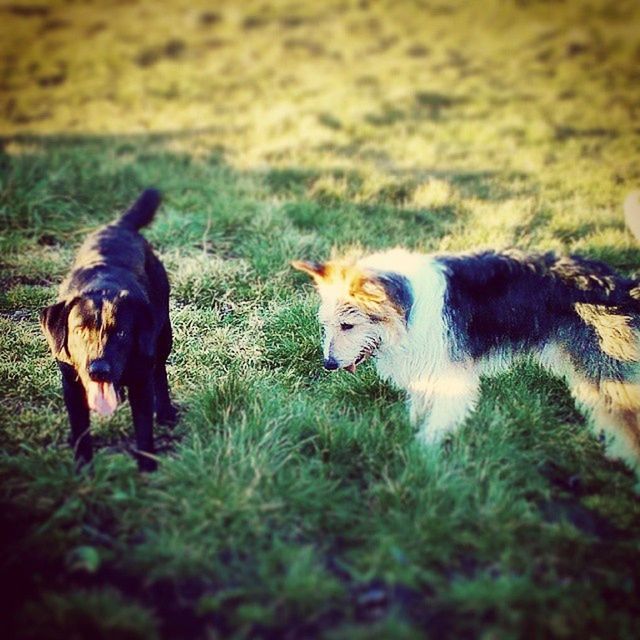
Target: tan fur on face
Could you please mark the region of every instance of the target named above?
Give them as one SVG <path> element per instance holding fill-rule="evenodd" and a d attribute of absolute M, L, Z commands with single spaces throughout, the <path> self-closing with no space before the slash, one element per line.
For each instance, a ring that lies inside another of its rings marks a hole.
<path fill-rule="evenodd" d="M 323 298 L 330 294 L 346 303 L 350 303 L 359 308 L 365 313 L 378 316 L 383 320 L 388 316 L 393 315 L 392 310 L 398 313 L 401 311 L 394 306 L 388 298 L 383 286 L 376 282 L 374 275 L 359 267 L 355 261 L 336 260 L 323 263 L 316 263 L 300 261 L 295 261 L 291 263 L 293 267 L 310 275 L 314 280 Z"/>
<path fill-rule="evenodd" d="M 599 338 L 600 346 L 604 353 L 620 361 L 633 362 L 640 362 L 640 346 L 637 336 L 630 324 L 630 318 L 624 315 L 612 313 L 610 309 L 600 305 L 585 304 L 577 303 L 574 308 L 583 321 L 593 327 Z"/>
<path fill-rule="evenodd" d="M 87 363 L 101 354 L 108 338 L 116 329 L 116 303 L 108 299 L 101 299 L 99 308 L 92 298 L 82 298 L 71 309 L 68 320 L 68 348 L 73 363 L 79 370 L 83 370 Z"/>

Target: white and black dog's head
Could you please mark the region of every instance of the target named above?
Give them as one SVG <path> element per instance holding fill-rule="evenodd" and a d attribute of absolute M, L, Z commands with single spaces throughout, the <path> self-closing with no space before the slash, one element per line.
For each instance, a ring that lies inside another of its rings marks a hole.
<path fill-rule="evenodd" d="M 313 279 L 321 298 L 318 316 L 323 332 L 323 351 L 324 367 L 329 370 L 344 369 L 353 373 L 357 366 L 383 348 L 396 342 L 405 330 L 412 302 L 410 290 L 406 278 L 398 274 L 366 268 L 351 260 L 334 260 L 323 263 L 304 261 L 292 262 L 293 267 L 310 275 Z"/>

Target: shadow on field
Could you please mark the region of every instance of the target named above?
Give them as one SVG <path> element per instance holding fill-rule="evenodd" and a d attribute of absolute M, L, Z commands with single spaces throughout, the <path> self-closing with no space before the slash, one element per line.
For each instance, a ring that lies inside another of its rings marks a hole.
<path fill-rule="evenodd" d="M 72 617 L 52 623 L 51 618 L 59 617 L 61 602 L 51 597 L 52 593 L 68 594 L 77 593 L 84 597 L 101 589 L 118 596 L 111 606 L 117 606 L 119 601 L 127 606 L 143 607 L 152 612 L 161 638 L 208 638 L 212 635 L 230 636 L 237 628 L 236 609 L 242 606 L 245 597 L 240 588 L 234 594 L 234 584 L 220 583 L 206 575 L 151 579 L 133 567 L 101 561 L 91 553 L 94 548 L 108 548 L 112 553 L 131 554 L 136 543 L 122 543 L 114 527 L 84 532 L 96 547 L 86 545 L 65 551 L 57 547 L 59 537 L 47 530 L 47 514 L 31 505 L 1 504 L 0 529 L 3 557 L 0 563 L 0 582 L 11 587 L 3 596 L 3 609 L 0 615 L 4 630 L 10 637 L 41 638 L 57 637 L 62 630 L 74 637 L 102 637 L 110 623 L 97 621 L 84 611 L 80 601 L 71 609 Z M 244 625 L 251 638 L 317 638 L 343 623 L 374 624 L 393 612 L 405 616 L 426 633 L 446 638 L 454 631 L 456 612 L 453 607 L 436 603 L 435 594 L 397 583 L 390 584 L 381 579 L 357 580 L 336 559 L 338 555 L 325 557 L 325 570 L 344 585 L 346 599 L 311 620 L 293 615 L 280 623 Z M 139 628 L 138 611 L 131 609 L 130 627 L 125 631 L 115 623 L 112 628 L 117 637 L 145 638 L 144 630 Z M 233 571 L 234 562 L 252 560 L 250 551 L 241 560 L 233 550 L 217 554 L 216 563 Z M 209 611 L 202 603 L 223 601 L 225 606 Z M 470 559 L 462 563 L 465 571 L 472 573 L 478 568 Z M 115 609 L 112 615 L 116 618 L 120 615 Z M 144 542 L 142 533 L 137 543 Z M 452 579 L 457 574 L 452 567 Z"/>
<path fill-rule="evenodd" d="M 182 202 L 189 191 L 208 192 L 206 165 L 210 165 L 227 172 L 228 181 L 250 183 L 250 197 L 257 201 L 269 199 L 283 206 L 288 219 L 302 231 L 314 230 L 335 245 L 357 244 L 373 249 L 401 245 L 432 250 L 437 247 L 437 240 L 465 221 L 465 211 L 457 205 L 455 196 L 483 201 L 501 201 L 520 194 L 527 175 L 520 173 L 502 173 L 490 170 L 463 171 L 424 167 L 407 170 L 393 167 L 385 157 L 379 158 L 380 172 L 373 179 L 356 169 L 306 168 L 279 166 L 271 169 L 239 170 L 232 167 L 222 146 L 215 146 L 206 154 L 195 157 L 186 152 L 167 150 L 167 145 L 217 133 L 215 126 L 200 129 L 157 132 L 148 134 L 90 135 L 65 134 L 35 135 L 22 134 L 0 138 L 0 168 L 9 176 L 3 199 L 6 205 L 0 213 L 0 221 L 6 230 L 41 231 L 48 226 L 54 228 L 41 234 L 37 241 L 43 245 L 56 245 L 55 230 L 71 233 L 87 232 L 86 224 L 99 223 L 129 201 L 134 193 L 152 183 L 170 200 Z M 228 232 L 249 221 L 226 214 L 223 221 L 212 209 L 209 213 L 209 223 L 221 223 Z M 40 162 L 45 154 L 58 159 L 68 173 L 48 182 L 49 159 Z M 359 158 L 357 146 L 341 149 L 334 145 L 330 150 L 338 155 Z M 86 168 L 77 161 L 84 148 L 91 157 Z M 428 192 L 433 183 L 445 192 L 434 199 Z M 21 181 L 37 192 L 28 201 Z M 75 204 L 85 208 L 85 214 L 71 215 Z M 545 217 L 530 219 L 530 225 L 544 224 Z M 186 176 L 187 166 L 195 170 L 192 176 Z M 193 176 L 202 176 L 202 183 L 194 182 Z M 69 152 L 77 157 L 64 159 Z M 43 190 L 42 197 L 37 197 L 40 186 Z"/>

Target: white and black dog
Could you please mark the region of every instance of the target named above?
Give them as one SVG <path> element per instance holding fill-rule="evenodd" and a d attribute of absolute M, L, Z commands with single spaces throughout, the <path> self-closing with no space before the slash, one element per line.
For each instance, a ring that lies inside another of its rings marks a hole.
<path fill-rule="evenodd" d="M 619 275 L 604 263 L 575 256 L 562 258 L 550 253 L 533 255 L 515 251 L 468 254 L 422 254 L 396 249 L 356 259 L 335 259 L 324 263 L 297 261 L 291 265 L 313 277 L 321 298 L 319 317 L 323 330 L 324 367 L 330 370 L 345 369 L 351 372 L 369 357 L 374 357 L 378 375 L 407 391 L 412 421 L 420 426 L 418 436 L 423 443 L 438 443 L 455 429 L 472 410 L 478 399 L 481 375 L 503 372 L 518 357 L 529 353 L 545 367 L 566 379 L 576 401 L 590 413 L 597 428 L 605 432 L 608 455 L 624 459 L 631 467 L 640 472 L 640 282 Z M 632 194 L 624 204 L 629 228 L 640 238 L 640 194 Z"/>

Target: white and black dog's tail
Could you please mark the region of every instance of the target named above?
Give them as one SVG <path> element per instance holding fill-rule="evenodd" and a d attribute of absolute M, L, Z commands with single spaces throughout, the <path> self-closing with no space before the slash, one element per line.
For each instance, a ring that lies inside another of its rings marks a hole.
<path fill-rule="evenodd" d="M 624 207 L 625 221 L 630 230 L 637 239 L 640 240 L 640 190 L 629 194 L 625 200 Z"/>
<path fill-rule="evenodd" d="M 153 188 L 149 188 L 144 190 L 137 200 L 133 204 L 121 217 L 117 222 L 117 224 L 128 229 L 135 231 L 151 223 L 160 204 L 161 200 L 161 195 L 159 191 Z"/>

